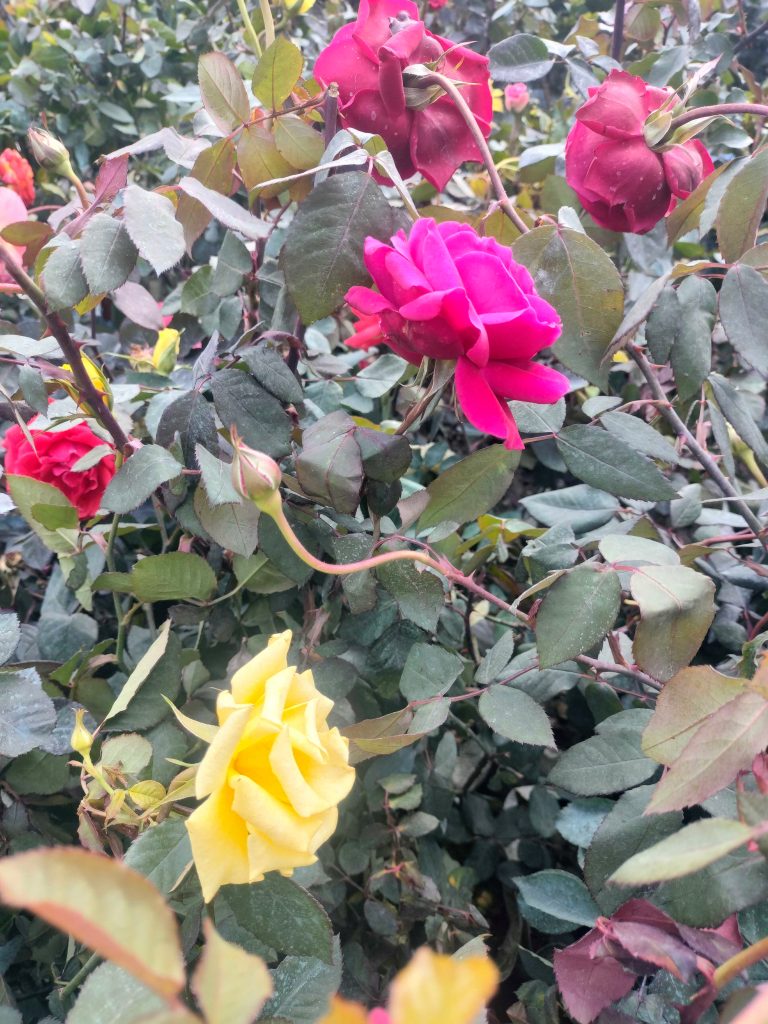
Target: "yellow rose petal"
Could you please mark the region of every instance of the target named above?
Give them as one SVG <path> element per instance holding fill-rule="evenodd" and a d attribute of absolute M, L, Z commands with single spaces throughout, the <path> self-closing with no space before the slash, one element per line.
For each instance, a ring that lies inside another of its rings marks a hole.
<path fill-rule="evenodd" d="M 250 866 L 250 882 L 260 881 L 266 872 L 276 870 L 286 876 L 290 876 L 296 867 L 310 866 L 316 862 L 317 858 L 314 853 L 299 851 L 292 848 L 278 846 L 270 837 L 259 832 L 250 832 L 248 836 L 247 847 Z"/>
<path fill-rule="evenodd" d="M 252 712 L 252 708 L 246 706 L 233 713 L 219 729 L 200 763 L 196 779 L 196 797 L 202 799 L 225 784 L 230 764 Z"/>
<path fill-rule="evenodd" d="M 222 884 L 241 884 L 249 881 L 250 873 L 248 854 L 248 834 L 245 822 L 232 811 L 232 791 L 228 786 L 215 792 L 197 808 L 187 820 L 194 861 L 203 891 L 204 900 L 209 903 Z"/>
<path fill-rule="evenodd" d="M 262 694 L 265 683 L 274 674 L 287 668 L 287 658 L 292 636 L 291 630 L 270 637 L 268 645 L 264 650 L 236 672 L 231 681 L 231 688 L 234 701 L 239 704 L 254 703 Z"/>
<path fill-rule="evenodd" d="M 316 847 L 312 845 L 316 835 L 323 827 L 322 815 L 303 817 L 297 814 L 291 806 L 277 799 L 256 781 L 242 776 L 237 776 L 233 781 L 234 798 L 233 803 L 233 811 L 244 819 L 256 832 L 267 833 L 276 846 L 296 850 L 303 853 L 315 851 Z"/>
<path fill-rule="evenodd" d="M 365 1007 L 337 996 L 332 999 L 329 1012 L 319 1020 L 316 1024 L 366 1024 L 367 1015 Z"/>
<path fill-rule="evenodd" d="M 300 815 L 307 816 L 320 813 L 328 808 L 328 802 L 317 794 L 311 787 L 298 764 L 288 729 L 284 729 L 275 740 L 269 755 L 269 763 L 276 777 L 285 791 L 286 797 Z"/>
<path fill-rule="evenodd" d="M 426 946 L 418 950 L 409 963 L 396 977 L 391 986 L 388 1008 L 393 1024 L 470 1024 L 475 1016 L 484 1008 L 496 989 L 499 978 L 498 970 L 490 959 L 480 956 L 472 956 L 462 960 L 435 953 Z"/>
<path fill-rule="evenodd" d="M 296 674 L 295 668 L 289 667 L 273 675 L 264 685 L 264 701 L 261 714 L 264 719 L 280 724 L 283 720 L 286 705 L 294 678 Z"/>

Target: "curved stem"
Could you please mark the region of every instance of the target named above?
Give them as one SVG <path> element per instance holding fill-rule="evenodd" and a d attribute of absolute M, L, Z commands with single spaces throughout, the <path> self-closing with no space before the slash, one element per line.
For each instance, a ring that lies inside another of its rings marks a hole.
<path fill-rule="evenodd" d="M 435 71 L 428 76 L 422 77 L 421 82 L 424 86 L 437 85 L 451 97 L 466 123 L 479 150 L 497 197 L 498 203 L 501 209 L 521 233 L 527 233 L 529 229 L 516 210 L 505 190 L 503 183 L 495 165 L 491 151 L 476 119 L 460 90 L 453 80 Z"/>
<path fill-rule="evenodd" d="M 246 0 L 237 0 L 237 4 L 240 15 L 243 22 L 244 34 L 246 41 L 258 59 L 262 56 L 262 48 L 247 8 Z"/>
<path fill-rule="evenodd" d="M 763 938 L 735 955 L 718 967 L 715 971 L 712 979 L 715 988 L 719 991 L 723 988 L 741 972 L 763 960 L 768 958 L 768 938 Z"/>
<path fill-rule="evenodd" d="M 265 40 L 266 47 L 271 46 L 275 41 L 275 30 L 274 21 L 270 6 L 269 0 L 259 0 L 262 17 L 264 22 Z"/>
<path fill-rule="evenodd" d="M 625 8 L 625 0 L 616 0 L 615 7 L 615 12 L 611 51 L 611 55 L 614 60 L 620 61 L 622 51 L 624 30 Z"/>
<path fill-rule="evenodd" d="M 768 104 L 746 103 L 727 103 L 691 108 L 672 120 L 669 130 L 671 132 L 691 122 L 705 118 L 719 115 L 726 116 L 730 114 L 750 114 L 761 117 L 768 117 Z"/>
<path fill-rule="evenodd" d="M 49 310 L 44 293 L 23 269 L 16 259 L 0 246 L 0 264 L 4 265 L 10 275 L 39 310 L 46 322 L 51 334 L 55 339 L 71 369 L 82 398 L 113 439 L 118 450 L 128 455 L 129 440 L 110 410 L 103 394 L 96 387 L 87 373 L 79 348 L 70 334 L 64 321 L 57 312 Z"/>
<path fill-rule="evenodd" d="M 660 403 L 658 407 L 659 413 L 669 424 L 675 433 L 685 444 L 723 494 L 727 497 L 737 499 L 734 503 L 742 516 L 754 532 L 763 549 L 768 553 L 768 541 L 764 535 L 765 527 L 750 509 L 732 483 L 722 472 L 709 454 L 700 444 L 671 405 Z M 649 361 L 642 350 L 634 344 L 630 344 L 627 349 L 646 380 L 657 399 L 666 401 L 666 397 Z"/>

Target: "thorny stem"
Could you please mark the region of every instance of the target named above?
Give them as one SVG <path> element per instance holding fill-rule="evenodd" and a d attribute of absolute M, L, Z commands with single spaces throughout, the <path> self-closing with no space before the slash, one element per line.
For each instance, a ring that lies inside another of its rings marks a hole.
<path fill-rule="evenodd" d="M 243 22 L 244 34 L 246 40 L 257 58 L 262 57 L 262 48 L 247 8 L 246 0 L 237 0 L 238 9 Z"/>
<path fill-rule="evenodd" d="M 46 322 L 51 334 L 57 342 L 64 356 L 71 367 L 73 376 L 79 388 L 81 396 L 113 439 L 118 450 L 126 456 L 130 454 L 128 438 L 111 412 L 103 395 L 94 385 L 85 368 L 78 346 L 70 334 L 65 323 L 58 313 L 49 310 L 44 294 L 31 278 L 16 261 L 15 257 L 7 253 L 0 245 L 0 261 L 27 296 L 39 310 Z"/>
<path fill-rule="evenodd" d="M 730 114 L 750 114 L 762 117 L 768 117 L 768 105 L 744 102 L 745 103 L 725 103 L 691 108 L 671 121 L 669 128 L 670 133 L 691 122 L 705 118 L 719 115 L 726 116 Z"/>
<path fill-rule="evenodd" d="M 451 97 L 466 123 L 479 150 L 497 196 L 499 206 L 521 233 L 527 233 L 529 229 L 516 210 L 505 190 L 503 183 L 495 165 L 491 152 L 475 117 L 460 90 L 452 79 L 433 71 L 430 75 L 421 79 L 421 84 L 425 87 L 436 84 Z"/>
<path fill-rule="evenodd" d="M 616 0 L 611 52 L 611 56 L 615 61 L 620 61 L 623 43 L 625 10 L 625 0 Z"/>
<path fill-rule="evenodd" d="M 658 409 L 661 416 L 665 418 L 675 433 L 687 446 L 722 493 L 729 498 L 737 499 L 734 503 L 742 516 L 754 532 L 764 551 L 768 554 L 768 541 L 764 535 L 764 528 L 760 521 L 742 499 L 742 497 L 730 481 L 722 472 L 709 454 L 701 445 L 672 406 L 659 404 Z M 631 344 L 627 350 L 645 378 L 656 398 L 665 399 L 664 392 L 645 354 L 638 346 Z"/>
<path fill-rule="evenodd" d="M 755 39 L 768 31 L 768 20 L 738 40 L 734 48 L 734 52 L 737 52 L 746 46 L 749 46 Z"/>

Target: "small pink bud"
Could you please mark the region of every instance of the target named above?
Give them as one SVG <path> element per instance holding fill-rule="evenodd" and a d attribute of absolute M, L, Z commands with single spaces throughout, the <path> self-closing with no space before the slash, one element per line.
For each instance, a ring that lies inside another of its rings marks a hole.
<path fill-rule="evenodd" d="M 259 507 L 268 502 L 279 492 L 282 474 L 279 466 L 271 457 L 246 445 L 233 427 L 231 432 L 234 454 L 231 466 L 231 478 L 234 487 L 243 497 L 252 501 Z"/>
<path fill-rule="evenodd" d="M 523 83 L 513 83 L 506 86 L 504 90 L 504 100 L 506 110 L 520 113 L 526 108 L 530 101 L 530 97 L 527 86 Z"/>

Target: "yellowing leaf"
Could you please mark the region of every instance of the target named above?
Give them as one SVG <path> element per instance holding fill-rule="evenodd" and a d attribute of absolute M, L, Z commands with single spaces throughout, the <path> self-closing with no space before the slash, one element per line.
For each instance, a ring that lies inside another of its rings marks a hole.
<path fill-rule="evenodd" d="M 217 932 L 209 920 L 204 925 L 206 944 L 192 981 L 192 989 L 204 1013 L 207 1024 L 248 1024 L 255 1019 L 273 990 L 271 976 L 262 959 L 247 952 L 239 946 L 224 940 Z"/>
<path fill-rule="evenodd" d="M 121 864 L 104 856 L 72 848 L 35 849 L 0 861 L 0 899 L 8 905 L 28 910 L 135 976 L 147 986 L 165 997 L 176 995 L 184 985 L 185 972 L 176 919 L 156 888 L 145 878 Z"/>
<path fill-rule="evenodd" d="M 410 962 L 397 976 L 391 986 L 388 1008 L 392 1024 L 470 1024 L 496 990 L 499 978 L 498 970 L 490 959 L 477 956 L 459 960 L 433 952 L 425 946 L 416 952 Z"/>

